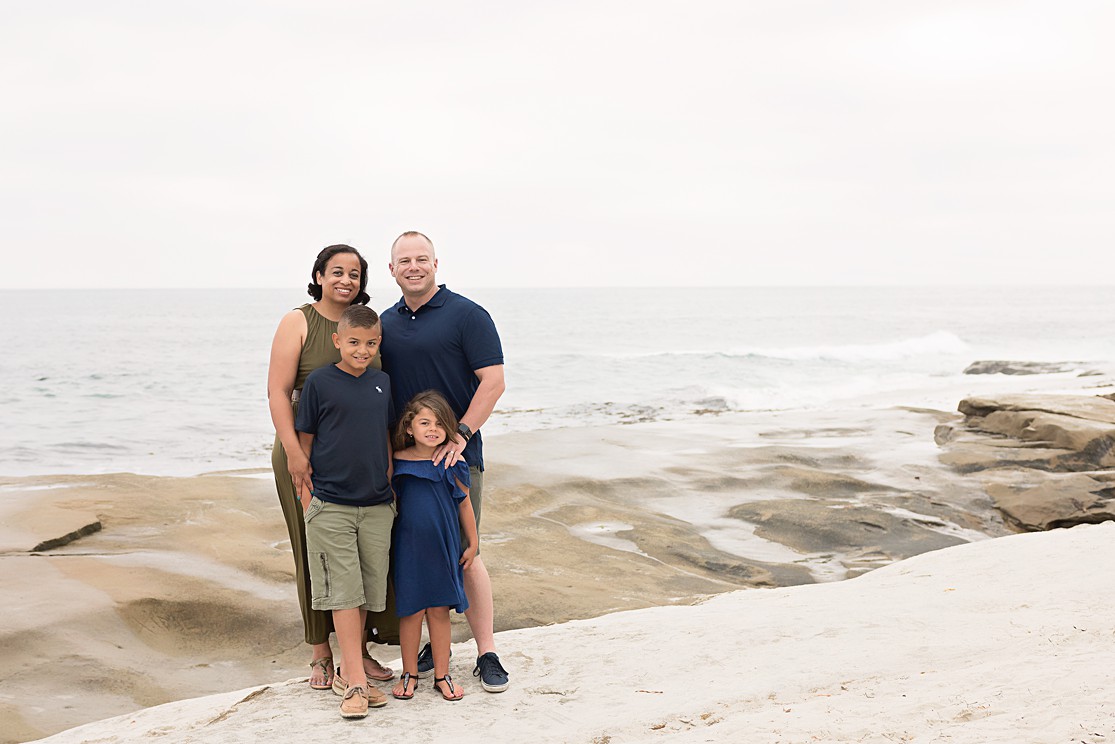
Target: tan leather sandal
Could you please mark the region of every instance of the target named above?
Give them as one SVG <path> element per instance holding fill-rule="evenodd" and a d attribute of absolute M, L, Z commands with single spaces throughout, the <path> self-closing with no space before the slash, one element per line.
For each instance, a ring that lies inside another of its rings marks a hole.
<path fill-rule="evenodd" d="M 327 690 L 331 689 L 334 683 L 335 670 L 334 669 L 332 657 L 323 657 L 313 661 L 309 664 L 311 671 L 309 682 L 311 688 L 317 690 Z M 325 681 L 322 683 L 315 684 L 313 680 L 315 672 L 319 668 Z"/>

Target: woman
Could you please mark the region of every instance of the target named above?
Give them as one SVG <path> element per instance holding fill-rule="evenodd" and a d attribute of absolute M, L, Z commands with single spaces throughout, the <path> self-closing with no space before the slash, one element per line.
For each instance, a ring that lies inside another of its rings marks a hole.
<path fill-rule="evenodd" d="M 313 610 L 311 606 L 303 513 L 297 494 L 300 485 L 312 482 L 312 470 L 308 459 L 300 447 L 294 425 L 298 397 L 306 377 L 316 368 L 338 362 L 341 356 L 331 340 L 341 314 L 351 303 L 367 304 L 367 263 L 354 247 L 341 244 L 327 247 L 319 253 L 313 267 L 308 292 L 314 301 L 289 312 L 281 320 L 273 340 L 268 375 L 269 406 L 276 433 L 272 454 L 272 462 L 277 488 L 295 559 L 295 575 L 307 642 L 313 646 L 310 687 L 322 690 L 331 689 L 335 672 L 328 638 L 333 629 L 331 613 Z M 369 613 L 369 626 L 376 625 L 382 638 L 397 637 L 397 620 L 394 616 L 393 597 L 389 597 L 388 613 Z M 394 672 L 369 656 L 365 650 L 363 663 L 368 677 L 383 682 L 394 677 Z M 372 363 L 375 368 L 381 367 L 378 356 Z"/>

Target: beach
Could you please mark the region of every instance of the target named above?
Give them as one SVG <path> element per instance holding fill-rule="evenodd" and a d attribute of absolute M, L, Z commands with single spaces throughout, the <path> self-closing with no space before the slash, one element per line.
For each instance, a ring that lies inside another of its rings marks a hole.
<path fill-rule="evenodd" d="M 507 661 L 518 672 L 519 682 L 498 696 L 478 692 L 449 707 L 423 685 L 409 703 L 393 701 L 361 722 L 343 721 L 336 713 L 336 697 L 310 691 L 302 678 L 171 704 L 95 724 L 46 740 L 53 743 L 169 740 L 231 744 L 269 739 L 376 737 L 422 742 L 534 741 L 611 743 L 652 741 L 789 743 L 1012 742 L 1104 744 L 1115 734 L 1115 709 L 1108 695 L 1115 680 L 1115 639 L 1109 618 L 1115 583 L 1094 581 L 1091 571 L 1077 570 L 1077 556 L 1088 555 L 1090 568 L 1106 573 L 1115 568 L 1115 525 L 1109 523 L 979 542 L 925 554 L 845 582 L 718 595 L 691 607 L 657 607 L 499 635 Z M 450 669 L 465 679 L 468 664 L 453 662 Z"/>
<path fill-rule="evenodd" d="M 1012 534 L 978 481 L 944 464 L 933 430 L 963 417 L 953 410 L 860 406 L 832 410 L 708 415 L 689 422 L 655 422 L 527 432 L 492 438 L 482 540 L 496 591 L 498 644 L 513 675 L 513 694 L 486 695 L 471 683 L 467 624 L 454 621 L 455 674 L 473 694 L 463 706 L 533 706 L 533 695 L 560 701 L 576 692 L 547 690 L 554 675 L 606 707 L 612 678 L 653 692 L 630 693 L 660 702 L 667 679 L 677 692 L 689 689 L 715 719 L 728 698 L 751 702 L 752 713 L 803 705 L 801 686 L 813 666 L 827 664 L 834 675 L 840 660 L 886 643 L 910 643 L 909 628 L 863 615 L 855 622 L 900 635 L 877 637 L 860 629 L 812 626 L 827 611 L 813 599 L 833 590 L 880 603 L 884 594 L 828 587 L 874 586 L 876 569 L 889 566 L 889 591 L 903 590 L 906 613 L 934 615 L 934 594 L 900 578 L 918 570 L 896 568 L 915 555 L 968 547 Z M 4 478 L 3 595 L 14 599 L 0 622 L 6 659 L 28 661 L 7 665 L 0 722 L 6 741 L 24 741 L 144 707 L 265 685 L 317 710 L 304 726 L 335 715 L 335 700 L 303 695 L 304 684 L 278 684 L 308 674 L 292 580 L 292 563 L 269 471 L 240 471 L 177 478 L 122 474 Z M 713 664 L 691 648 L 694 622 L 713 638 L 754 636 L 760 619 L 769 643 L 810 642 L 780 665 L 779 674 L 800 674 L 791 693 L 743 647 Z M 880 671 L 874 676 L 958 673 L 924 646 L 921 666 Z M 699 620 L 720 594 L 746 607 L 732 622 Z M 681 737 L 697 713 L 669 705 L 665 731 Z M 624 719 L 598 729 L 616 741 L 638 740 L 637 721 Z M 949 568 L 927 572 L 931 580 L 956 583 L 965 578 L 963 558 L 943 559 Z M 1043 581 L 1026 559 L 1024 573 L 996 591 L 1012 592 Z M 627 659 L 640 650 L 659 659 L 636 675 Z M 587 722 L 552 741 L 592 741 Z M 399 669 L 397 648 L 377 647 L 375 655 Z M 817 683 L 818 696 L 837 694 L 832 675 Z M 789 618 L 772 609 L 786 601 L 798 607 Z M 1100 576 L 1109 553 L 1088 558 Z M 561 677 L 569 664 L 581 668 L 578 678 Z M 1086 624 L 1109 644 L 1093 615 Z M 586 631 L 605 641 L 585 646 Z M 661 707 L 649 702 L 638 720 Z M 130 740 L 120 730 L 104 741 Z M 954 643 L 979 645 L 976 635 Z M 922 623 L 926 639 L 939 632 Z M 1076 555 L 1057 558 L 1075 566 Z"/>
<path fill-rule="evenodd" d="M 772 721 L 756 741 L 776 741 L 783 701 L 800 711 L 811 668 L 915 641 L 840 624 L 840 605 L 814 605 L 834 623 L 818 630 L 809 611 L 780 615 L 781 602 L 811 604 L 829 590 L 879 609 L 887 594 L 839 587 L 875 586 L 875 575 L 891 576 L 916 615 L 921 585 L 895 570 L 906 561 L 998 543 L 1021 532 L 1113 520 L 1111 426 L 1115 346 L 1075 318 L 1111 316 L 1112 294 L 1095 288 L 969 291 L 962 288 L 472 291 L 494 315 L 508 351 L 508 390 L 484 430 L 487 465 L 481 548 L 494 583 L 499 650 L 513 679 L 504 695 L 484 695 L 472 677 L 467 624 L 456 618 L 454 675 L 482 719 L 524 706 L 553 741 L 642 740 L 642 727 L 684 740 L 687 721 L 741 706 Z M 274 724 L 303 731 L 336 715 L 336 700 L 303 690 L 309 661 L 292 581 L 293 565 L 268 463 L 271 432 L 262 385 L 273 324 L 299 297 L 280 291 L 75 292 L 55 302 L 25 291 L 0 293 L 6 308 L 72 326 L 80 367 L 53 336 L 37 347 L 13 325 L 2 329 L 11 394 L 5 419 L 35 424 L 0 430 L 0 591 L 7 611 L 0 615 L 0 742 L 23 742 L 153 706 L 182 705 L 103 726 L 105 742 L 189 729 L 188 739 L 206 740 L 189 716 L 262 685 L 297 697 L 270 703 L 316 710 L 313 716 Z M 988 575 L 988 601 L 1015 607 L 1028 583 L 1076 591 L 1024 556 L 1012 576 Z M 740 649 L 710 657 L 704 648 L 736 636 L 790 652 L 785 663 Z M 576 727 L 547 727 L 577 694 L 616 713 L 606 724 L 578 707 Z M 746 606 L 728 625 L 699 613 L 731 596 Z M 1107 561 L 1102 550 L 1057 558 L 1066 574 Z M 910 719 L 908 740 L 931 740 L 940 730 Z M 945 674 L 932 699 L 965 693 L 958 680 Z M 693 693 L 682 705 L 664 702 L 666 680 Z M 631 688 L 647 707 L 624 708 L 612 693 Z M 960 570 L 950 559 L 927 574 L 949 582 Z M 926 669 L 952 665 L 923 641 Z M 827 741 L 870 741 L 842 724 Z M 979 634 L 956 641 L 971 658 L 980 656 Z M 399 670 L 397 648 L 376 647 L 373 654 Z M 1034 660 L 1035 675 L 1064 677 L 1048 660 Z M 952 630 L 914 624 L 904 630 L 932 636 Z M 872 675 L 921 675 L 915 664 Z M 242 315 L 232 328 L 223 313 L 232 303 Z M 816 687 L 846 701 L 825 677 Z M 251 738 L 254 724 L 221 736 Z M 1042 622 L 1062 623 L 1064 615 L 1043 610 Z M 868 709 L 849 708 L 846 721 Z"/>

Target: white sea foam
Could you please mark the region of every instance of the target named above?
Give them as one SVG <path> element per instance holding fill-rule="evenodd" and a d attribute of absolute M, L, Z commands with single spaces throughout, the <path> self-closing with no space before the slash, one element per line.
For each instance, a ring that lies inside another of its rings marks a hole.
<path fill-rule="evenodd" d="M 871 344 L 824 345 L 796 347 L 757 348 L 746 352 L 751 355 L 790 360 L 837 360 L 846 362 L 900 360 L 920 356 L 947 355 L 960 355 L 969 351 L 970 346 L 953 333 L 939 330 L 930 334 L 883 343 Z"/>
<path fill-rule="evenodd" d="M 637 360 L 664 359 L 675 357 L 758 360 L 762 359 L 798 361 L 809 360 L 870 361 L 898 360 L 918 356 L 945 355 L 959 355 L 967 352 L 971 347 L 953 333 L 940 330 L 929 334 L 885 343 L 775 347 L 743 347 L 730 350 L 709 348 L 661 351 L 645 351 L 605 352 L 594 355 L 579 353 L 570 354 L 572 359 L 584 361 L 593 356 L 608 359 Z M 544 354 L 556 356 L 555 351 Z"/>

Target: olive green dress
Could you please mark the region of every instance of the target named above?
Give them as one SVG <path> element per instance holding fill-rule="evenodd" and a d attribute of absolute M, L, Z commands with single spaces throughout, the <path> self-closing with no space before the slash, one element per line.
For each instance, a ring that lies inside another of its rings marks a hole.
<path fill-rule="evenodd" d="M 295 574 L 298 596 L 304 623 L 305 641 L 310 644 L 326 643 L 333 629 L 332 612 L 314 610 L 311 605 L 310 578 L 307 559 L 304 514 L 289 473 L 285 450 L 277 434 L 272 451 L 272 466 L 281 506 L 287 526 L 295 562 Z M 294 389 L 300 392 L 310 372 L 318 368 L 340 362 L 340 355 L 332 340 L 332 334 L 336 332 L 337 324 L 321 315 L 309 303 L 297 308 L 306 316 L 307 332 L 300 356 Z M 381 643 L 398 644 L 398 624 L 392 587 L 389 586 L 386 611 L 379 613 L 369 613 L 369 639 Z M 371 364 L 377 369 L 382 366 L 378 354 Z M 296 415 L 298 403 L 292 403 Z"/>

